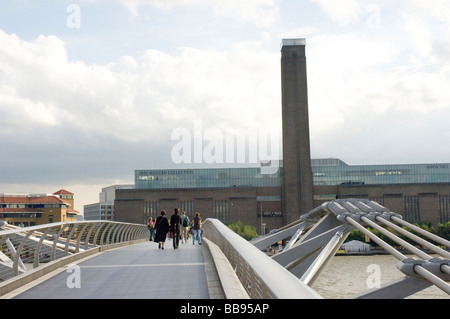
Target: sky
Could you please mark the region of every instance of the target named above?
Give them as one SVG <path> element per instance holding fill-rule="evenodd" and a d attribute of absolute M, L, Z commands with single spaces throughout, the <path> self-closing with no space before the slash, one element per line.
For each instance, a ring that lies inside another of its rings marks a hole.
<path fill-rule="evenodd" d="M 280 50 L 283 39 L 306 38 L 311 158 L 338 158 L 350 165 L 450 163 L 450 2 L 446 0 L 155 0 L 0 0 L 0 181 L 0 193 L 11 194 L 52 193 L 62 188 L 75 193 L 75 209 L 83 213 L 83 205 L 98 202 L 101 188 L 118 184 L 133 184 L 135 170 L 249 164 L 255 157 L 282 156 L 277 147 L 281 138 L 281 109 Z M 245 147 L 248 156 L 243 160 L 230 156 L 232 147 L 222 141 L 232 132 L 239 136 L 258 136 Z M 270 141 L 270 150 L 264 150 L 264 141 Z"/>

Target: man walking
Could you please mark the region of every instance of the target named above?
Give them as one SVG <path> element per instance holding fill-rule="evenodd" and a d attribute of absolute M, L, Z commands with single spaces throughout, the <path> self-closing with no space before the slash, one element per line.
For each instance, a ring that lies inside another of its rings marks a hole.
<path fill-rule="evenodd" d="M 171 216 L 170 223 L 171 230 L 173 234 L 173 248 L 176 249 L 178 248 L 180 236 L 180 232 L 181 218 L 179 214 L 179 208 L 174 208 L 174 214 Z"/>
<path fill-rule="evenodd" d="M 200 214 L 201 213 L 197 212 L 192 222 L 193 222 L 193 243 L 195 246 L 195 240 L 197 239 L 199 245 L 201 245 L 201 227 L 202 219 L 200 218 Z"/>
<path fill-rule="evenodd" d="M 185 212 L 186 211 L 182 211 L 181 216 L 181 221 L 182 219 L 181 226 L 181 235 L 182 243 L 187 243 L 188 238 L 189 234 L 189 230 L 188 228 L 190 221 L 188 217 Z"/>

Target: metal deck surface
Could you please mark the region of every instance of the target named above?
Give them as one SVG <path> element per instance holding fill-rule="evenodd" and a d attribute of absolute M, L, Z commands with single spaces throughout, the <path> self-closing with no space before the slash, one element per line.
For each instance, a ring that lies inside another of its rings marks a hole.
<path fill-rule="evenodd" d="M 80 262 L 75 266 L 69 265 L 50 278 L 38 283 L 12 298 L 17 299 L 50 299 L 54 298 L 63 299 L 182 299 L 209 299 L 210 297 L 205 267 L 211 269 L 211 263 L 205 261 L 202 246 L 192 244 L 192 241 L 180 245 L 178 249 L 172 249 L 172 240 L 167 240 L 164 250 L 158 249 L 158 245 L 153 242 L 146 242 L 106 251 Z M 79 289 L 75 286 L 79 282 Z"/>

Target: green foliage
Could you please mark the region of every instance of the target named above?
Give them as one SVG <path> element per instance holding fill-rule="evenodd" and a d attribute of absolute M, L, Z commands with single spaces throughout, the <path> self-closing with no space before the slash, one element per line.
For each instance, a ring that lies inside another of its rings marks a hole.
<path fill-rule="evenodd" d="M 365 240 L 365 236 L 360 230 L 356 229 L 355 229 L 353 230 L 352 230 L 347 238 L 347 241 L 350 241 L 355 240 L 364 242 Z"/>
<path fill-rule="evenodd" d="M 420 228 L 447 240 L 450 240 L 450 222 L 443 224 L 438 224 L 437 227 L 433 227 L 431 223 L 422 222 L 418 223 L 414 223 L 414 225 Z M 346 241 L 357 240 L 365 242 L 365 235 L 359 230 L 355 228 L 349 235 Z M 397 244 L 382 234 L 376 229 L 368 228 L 368 230 L 389 244 L 397 247 Z M 388 227 L 386 229 L 399 237 L 404 240 L 412 244 L 416 244 L 415 242 L 391 229 L 392 228 Z M 430 240 L 423 236 L 414 232 L 412 232 L 416 235 L 430 241 Z M 372 241 L 369 242 L 373 247 L 378 245 Z M 401 227 L 406 230 L 410 231 L 410 229 L 406 227 Z"/>
<path fill-rule="evenodd" d="M 250 240 L 254 238 L 258 237 L 258 235 L 255 227 L 250 225 L 246 225 L 239 221 L 235 223 L 228 223 L 227 226 L 236 233 L 241 236 L 247 240 Z"/>
<path fill-rule="evenodd" d="M 436 235 L 445 239 L 450 240 L 450 221 L 444 224 L 439 223 L 436 228 L 435 233 Z"/>

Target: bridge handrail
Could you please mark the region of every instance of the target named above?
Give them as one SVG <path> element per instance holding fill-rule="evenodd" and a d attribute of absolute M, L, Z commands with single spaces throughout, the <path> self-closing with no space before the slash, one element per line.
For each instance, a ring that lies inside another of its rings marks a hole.
<path fill-rule="evenodd" d="M 83 256 L 95 250 L 99 251 L 105 246 L 136 241 L 146 239 L 148 235 L 147 226 L 136 224 L 99 220 L 101 221 L 86 221 L 60 222 L 22 228 L 10 225 L 2 220 L 0 224 L 0 288 L 16 278 L 56 262 L 70 256 Z"/>
<path fill-rule="evenodd" d="M 251 298 L 256 299 L 322 299 L 320 295 L 294 275 L 249 242 L 234 232 L 218 220 L 209 218 L 203 224 L 204 236 L 216 244 L 222 251 L 228 259 L 244 287 Z"/>

